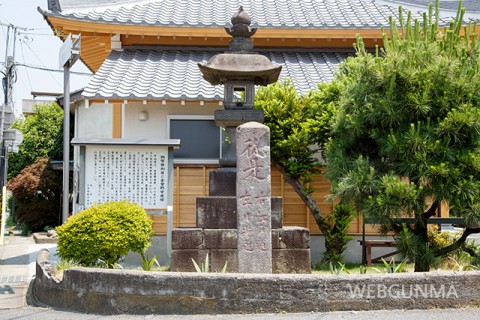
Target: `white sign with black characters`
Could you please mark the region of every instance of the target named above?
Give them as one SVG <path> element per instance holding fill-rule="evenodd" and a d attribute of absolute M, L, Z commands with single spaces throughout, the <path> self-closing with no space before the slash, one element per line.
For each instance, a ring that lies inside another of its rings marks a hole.
<path fill-rule="evenodd" d="M 125 199 L 138 204 L 146 209 L 167 209 L 168 169 L 168 147 L 110 146 L 87 146 L 85 160 L 85 207 L 89 207 L 94 203 L 103 203 L 109 201 L 120 201 Z"/>

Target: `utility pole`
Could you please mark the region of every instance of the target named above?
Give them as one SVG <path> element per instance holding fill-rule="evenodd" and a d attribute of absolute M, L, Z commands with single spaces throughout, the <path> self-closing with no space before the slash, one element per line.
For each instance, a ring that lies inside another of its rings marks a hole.
<path fill-rule="evenodd" d="M 16 146 L 24 139 L 19 130 L 11 129 L 10 128 L 15 118 L 13 107 L 13 86 L 16 80 L 15 59 L 15 52 L 17 33 L 17 29 L 26 30 L 26 28 L 22 28 L 9 24 L 7 29 L 5 57 L 5 67 L 4 77 L 2 81 L 4 92 L 4 101 L 1 107 L 0 116 L 0 141 L 1 145 L 0 152 L 0 187 L 5 186 L 7 181 L 8 163 L 8 157 L 9 147 Z M 12 55 L 9 55 L 10 49 L 10 32 L 12 35 Z"/>
<path fill-rule="evenodd" d="M 15 151 L 18 149 L 18 145 L 23 141 L 23 137 L 20 131 L 10 128 L 15 118 L 13 104 L 13 86 L 16 81 L 15 58 L 17 31 L 22 30 L 27 31 L 28 29 L 9 24 L 0 23 L 0 25 L 7 26 L 6 42 L 5 49 L 5 71 L 3 75 L 2 83 L 4 91 L 4 100 L 0 112 L 0 141 L 1 145 L 0 152 L 0 187 L 4 187 L 7 181 L 8 163 L 8 153 L 12 147 Z M 12 45 L 10 50 L 10 41 L 12 36 Z M 13 53 L 10 56 L 10 51 Z"/>
<path fill-rule="evenodd" d="M 3 239 L 5 226 L 6 208 L 6 188 L 8 168 L 8 158 L 9 148 L 19 144 L 23 141 L 23 137 L 20 131 L 16 130 L 17 129 L 8 130 L 14 121 L 13 102 L 13 85 L 16 79 L 15 64 L 14 65 L 15 53 L 15 47 L 17 27 L 9 25 L 7 29 L 5 60 L 6 61 L 5 66 L 6 67 L 2 81 L 4 92 L 4 100 L 1 106 L 0 117 L 0 141 L 1 145 L 0 150 L 0 184 L 2 195 L 0 238 L 0 245 L 3 245 Z M 9 45 L 10 33 L 11 29 L 13 33 L 13 45 L 12 56 L 9 56 Z"/>
<path fill-rule="evenodd" d="M 70 163 L 70 157 L 69 153 L 70 145 L 70 69 L 80 56 L 80 35 L 76 36 L 75 41 L 72 42 L 72 36 L 70 33 L 65 40 L 59 52 L 59 59 L 60 67 L 64 67 L 64 106 L 63 141 L 63 182 L 62 205 L 62 223 L 66 222 L 69 216 L 69 185 Z"/>
<path fill-rule="evenodd" d="M 12 89 L 14 74 L 14 59 L 12 56 L 8 56 L 6 62 L 6 72 L 5 76 L 3 80 L 4 90 L 5 99 L 1 109 L 0 134 L 0 140 L 2 144 L 1 151 L 1 170 L 0 175 L 1 179 L 0 183 L 1 187 L 6 186 L 7 176 L 7 158 L 8 152 L 6 147 L 6 143 L 4 139 L 5 122 L 5 118 L 7 113 L 12 111 Z"/>

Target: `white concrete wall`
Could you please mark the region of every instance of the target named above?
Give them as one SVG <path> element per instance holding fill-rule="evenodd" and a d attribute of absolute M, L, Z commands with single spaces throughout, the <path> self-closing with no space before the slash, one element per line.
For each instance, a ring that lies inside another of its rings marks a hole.
<path fill-rule="evenodd" d="M 75 132 L 76 130 L 75 138 L 112 138 L 112 104 L 104 104 L 94 103 L 88 108 L 81 106 L 77 108 L 76 117 L 76 125 Z"/>
<path fill-rule="evenodd" d="M 179 102 L 166 102 L 165 105 L 160 102 L 151 102 L 144 104 L 141 102 L 130 102 L 122 106 L 122 138 L 147 138 L 169 139 L 168 126 L 168 116 L 173 115 L 213 115 L 214 111 L 218 109 L 224 109 L 217 102 L 213 103 L 206 103 L 202 106 L 199 102 L 186 102 L 184 106 Z M 88 109 L 83 106 L 77 107 L 76 118 L 76 132 L 75 137 L 80 138 L 112 138 L 112 104 L 92 103 Z M 148 120 L 144 121 L 139 121 L 139 113 L 143 111 L 148 111 Z"/>
<path fill-rule="evenodd" d="M 22 108 L 21 113 L 26 114 L 24 115 L 33 114 L 33 109 L 34 105 L 37 105 L 50 104 L 54 102 L 57 102 L 53 99 L 22 99 Z"/>
<path fill-rule="evenodd" d="M 217 103 L 206 103 L 202 106 L 197 102 L 186 102 L 184 106 L 179 102 L 167 102 L 164 106 L 160 103 L 149 103 L 145 105 L 141 103 L 129 103 L 124 105 L 123 138 L 150 138 L 167 139 L 169 138 L 167 117 L 171 115 L 213 115 L 214 111 L 218 109 L 224 108 Z M 139 113 L 144 110 L 148 112 L 148 121 L 139 121 Z"/>

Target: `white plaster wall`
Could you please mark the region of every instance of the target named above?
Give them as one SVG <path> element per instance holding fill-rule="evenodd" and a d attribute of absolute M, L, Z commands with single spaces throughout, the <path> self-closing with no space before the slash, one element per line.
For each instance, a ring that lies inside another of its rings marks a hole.
<path fill-rule="evenodd" d="M 93 103 L 89 108 L 81 107 L 77 107 L 76 132 L 75 137 L 80 138 L 112 138 L 112 105 L 108 104 Z"/>
<path fill-rule="evenodd" d="M 167 139 L 169 138 L 167 128 L 168 128 L 167 117 L 170 115 L 213 115 L 214 111 L 218 109 L 222 109 L 224 108 L 217 103 L 205 103 L 202 107 L 199 102 L 188 102 L 183 105 L 179 102 L 168 102 L 163 106 L 161 102 L 155 103 L 150 102 L 145 105 L 141 103 L 129 103 L 124 106 L 124 125 L 123 138 L 147 138 Z M 139 113 L 144 110 L 147 111 L 149 116 L 147 121 L 140 121 L 138 118 Z"/>

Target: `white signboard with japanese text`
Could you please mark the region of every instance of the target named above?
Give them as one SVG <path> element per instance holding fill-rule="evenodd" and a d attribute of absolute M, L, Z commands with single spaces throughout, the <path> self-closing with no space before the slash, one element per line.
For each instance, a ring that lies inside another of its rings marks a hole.
<path fill-rule="evenodd" d="M 120 201 L 125 199 L 138 204 L 146 209 L 167 209 L 168 187 L 168 147 L 134 146 L 87 146 L 85 157 L 85 208 L 89 207 L 95 203 L 103 203 L 109 201 Z"/>

